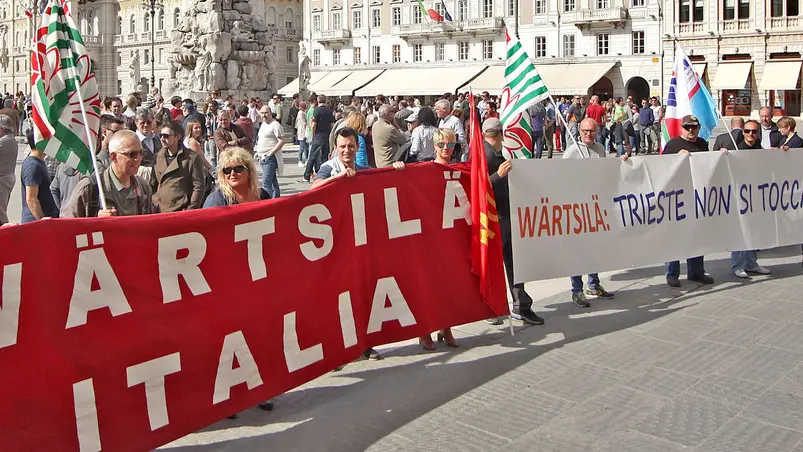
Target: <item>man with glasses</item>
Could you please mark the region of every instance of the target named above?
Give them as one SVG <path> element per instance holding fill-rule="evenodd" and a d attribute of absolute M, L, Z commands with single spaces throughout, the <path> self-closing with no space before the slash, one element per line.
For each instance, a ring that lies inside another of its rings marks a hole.
<path fill-rule="evenodd" d="M 731 254 L 731 260 L 732 270 L 735 276 L 746 279 L 749 278 L 749 273 L 764 275 L 771 274 L 770 270 L 758 264 L 757 260 L 758 256 L 757 250 L 747 250 L 743 251 L 733 251 Z M 744 123 L 743 134 L 743 140 L 738 145 L 737 149 L 742 150 L 758 150 L 762 149 L 761 132 L 761 124 L 755 120 L 749 120 Z"/>
<path fill-rule="evenodd" d="M 580 134 L 580 139 L 577 144 L 572 144 L 563 154 L 563 159 L 583 159 L 606 158 L 605 147 L 596 140 L 599 125 L 595 119 L 589 117 L 581 121 L 579 126 Z M 577 275 L 570 278 L 571 282 L 572 302 L 580 307 L 587 308 L 591 306 L 583 292 L 583 283 L 582 276 Z M 590 273 L 588 276 L 588 287 L 586 294 L 608 299 L 613 298 L 615 294 L 605 290 L 601 285 L 598 273 Z M 629 154 L 622 157 L 626 160 Z"/>
<path fill-rule="evenodd" d="M 108 144 L 110 164 L 109 168 L 101 172 L 100 177 L 106 201 L 107 210 L 101 209 L 100 196 L 97 178 L 93 176 L 81 179 L 75 187 L 66 204 L 62 207 L 61 214 L 63 218 L 125 216 L 151 214 L 153 210 L 150 185 L 137 174 L 143 154 L 142 144 L 134 132 L 127 130 L 122 130 L 114 133 Z"/>
<path fill-rule="evenodd" d="M 668 141 L 663 150 L 663 154 L 683 154 L 690 155 L 695 152 L 706 152 L 709 150 L 707 141 L 698 136 L 700 128 L 699 121 L 694 115 L 688 115 L 683 117 L 681 123 L 682 129 L 680 135 Z M 714 279 L 706 273 L 704 267 L 704 256 L 699 256 L 687 259 L 687 279 L 704 284 L 714 284 Z M 667 284 L 671 287 L 681 287 L 679 280 L 680 264 L 679 261 L 666 262 L 666 278 Z"/>
<path fill-rule="evenodd" d="M 162 148 L 156 155 L 152 176 L 150 182 L 153 195 L 153 203 L 158 212 L 171 212 L 202 208 L 206 193 L 206 171 L 202 157 L 196 152 L 187 149 L 183 146 L 184 130 L 180 124 L 170 121 L 161 130 L 160 137 L 162 144 Z"/>
<path fill-rule="evenodd" d="M 271 103 L 269 105 L 271 111 L 273 115 L 273 119 L 277 121 L 280 125 L 284 118 L 283 111 L 283 107 L 281 101 L 281 97 L 277 94 L 273 94 Z"/>

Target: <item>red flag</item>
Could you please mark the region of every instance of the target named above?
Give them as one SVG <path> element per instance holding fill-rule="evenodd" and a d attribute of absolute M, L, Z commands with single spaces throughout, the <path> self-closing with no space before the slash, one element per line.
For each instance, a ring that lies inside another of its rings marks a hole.
<path fill-rule="evenodd" d="M 468 148 L 471 165 L 471 192 L 470 196 L 471 206 L 472 233 L 471 264 L 472 272 L 479 276 L 480 284 L 479 290 L 486 303 L 506 297 L 503 266 L 501 238 L 497 212 L 493 190 L 491 185 L 485 153 L 484 141 L 476 111 L 474 95 L 470 92 L 470 140 Z"/>

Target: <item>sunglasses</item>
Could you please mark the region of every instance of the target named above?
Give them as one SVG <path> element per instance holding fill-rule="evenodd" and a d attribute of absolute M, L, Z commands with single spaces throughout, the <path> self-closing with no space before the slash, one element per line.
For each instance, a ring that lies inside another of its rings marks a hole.
<path fill-rule="evenodd" d="M 127 157 L 135 160 L 141 158 L 143 155 L 143 151 L 139 150 L 141 151 L 133 151 L 118 152 L 116 153 L 124 155 Z"/>
<path fill-rule="evenodd" d="M 699 129 L 699 126 L 693 125 L 689 125 L 687 126 L 683 126 L 683 130 L 684 129 L 688 131 L 695 130 Z"/>
<path fill-rule="evenodd" d="M 173 136 L 174 135 L 170 134 L 160 133 L 159 136 L 161 139 L 165 139 L 166 140 Z"/>
<path fill-rule="evenodd" d="M 744 128 L 743 133 L 748 134 L 758 134 L 758 129 L 745 129 Z"/>
<path fill-rule="evenodd" d="M 224 167 L 222 170 L 223 174 L 228 176 L 229 175 L 233 172 L 238 175 L 248 170 L 247 166 L 241 165 L 235 165 L 237 166 L 229 167 Z"/>
<path fill-rule="evenodd" d="M 454 149 L 456 145 L 456 143 L 454 142 L 440 142 L 436 144 L 438 145 L 437 146 L 441 148 L 445 148 Z"/>

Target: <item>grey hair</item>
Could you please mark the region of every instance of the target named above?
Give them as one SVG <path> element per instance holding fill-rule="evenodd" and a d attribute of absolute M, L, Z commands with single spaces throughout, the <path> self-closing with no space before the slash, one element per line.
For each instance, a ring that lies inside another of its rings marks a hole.
<path fill-rule="evenodd" d="M 139 141 L 139 139 L 135 132 L 125 129 L 114 133 L 109 143 L 109 153 L 115 153 L 120 151 L 120 147 L 126 142 L 130 140 L 135 141 Z"/>
<path fill-rule="evenodd" d="M 379 108 L 378 113 L 379 117 L 384 118 L 388 116 L 389 114 L 393 112 L 393 108 L 389 105 L 388 104 L 384 104 Z"/>
<path fill-rule="evenodd" d="M 145 120 L 151 120 L 153 119 L 153 115 L 152 111 L 148 108 L 138 108 L 135 115 L 135 119 L 136 121 Z"/>
<path fill-rule="evenodd" d="M 14 107 L 14 100 L 10 98 L 8 98 L 3 101 L 3 108 L 9 109 Z"/>
<path fill-rule="evenodd" d="M 0 129 L 2 129 L 8 132 L 14 132 L 14 125 L 12 119 L 7 115 L 0 115 Z"/>
<path fill-rule="evenodd" d="M 437 109 L 445 110 L 450 111 L 450 107 L 451 105 L 449 101 L 445 99 L 441 99 L 435 103 L 434 107 Z"/>

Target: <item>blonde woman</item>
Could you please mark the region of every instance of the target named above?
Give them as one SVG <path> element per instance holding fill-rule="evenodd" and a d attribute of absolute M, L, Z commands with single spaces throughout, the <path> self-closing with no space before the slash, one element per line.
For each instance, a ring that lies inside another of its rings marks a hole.
<path fill-rule="evenodd" d="M 457 141 L 455 133 L 451 129 L 443 128 L 439 128 L 434 132 L 433 136 L 435 155 L 435 163 L 446 165 L 450 164 Z M 447 346 L 455 348 L 459 346 L 449 327 L 438 332 L 438 342 L 445 342 Z M 430 351 L 435 350 L 435 345 L 430 335 L 420 337 L 419 342 L 423 348 Z"/>
<path fill-rule="evenodd" d="M 239 147 L 230 147 L 219 154 L 217 176 L 218 185 L 214 192 L 207 198 L 204 204 L 203 208 L 233 205 L 262 200 L 270 198 L 266 191 L 259 187 L 256 166 L 252 156 L 246 149 Z"/>
<path fill-rule="evenodd" d="M 368 130 L 365 117 L 362 113 L 355 111 L 347 116 L 343 123 L 344 127 L 349 127 L 355 130 L 358 135 L 358 149 L 355 157 L 355 161 L 358 166 L 368 167 L 369 165 L 367 150 L 367 145 L 365 137 L 367 136 Z"/>

